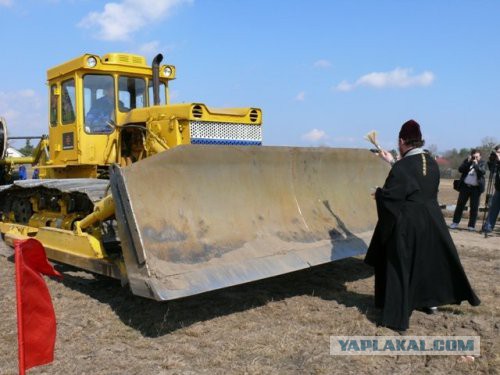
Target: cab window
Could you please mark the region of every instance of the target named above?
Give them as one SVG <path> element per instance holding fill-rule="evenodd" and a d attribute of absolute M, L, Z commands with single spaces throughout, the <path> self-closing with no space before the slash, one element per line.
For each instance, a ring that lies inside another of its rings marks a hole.
<path fill-rule="evenodd" d="M 119 102 L 119 110 L 122 112 L 127 112 L 135 108 L 141 108 L 145 107 L 145 86 L 146 88 L 145 80 L 140 78 L 128 77 L 123 76 L 119 78 L 118 88 Z"/>
<path fill-rule="evenodd" d="M 76 99 L 75 86 L 75 82 L 73 78 L 62 83 L 61 90 L 62 94 L 61 98 L 62 108 L 62 123 L 65 124 L 74 123 L 75 119 L 75 103 Z"/>
<path fill-rule="evenodd" d="M 89 74 L 84 76 L 83 82 L 84 100 L 84 117 L 85 131 L 90 134 L 110 134 L 114 129 L 114 124 L 116 120 L 115 111 L 115 91 L 114 80 L 111 75 L 95 75 Z"/>
<path fill-rule="evenodd" d="M 53 127 L 57 125 L 58 113 L 58 100 L 57 89 L 56 85 L 51 85 L 50 90 L 50 123 Z"/>
<path fill-rule="evenodd" d="M 160 81 L 159 87 L 160 105 L 166 105 L 166 87 L 164 83 Z M 149 106 L 153 106 L 154 104 L 154 100 L 153 85 L 152 81 L 149 81 Z"/>

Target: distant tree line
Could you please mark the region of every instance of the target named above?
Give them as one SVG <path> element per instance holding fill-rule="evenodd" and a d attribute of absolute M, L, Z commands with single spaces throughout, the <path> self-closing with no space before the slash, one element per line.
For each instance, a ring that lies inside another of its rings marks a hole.
<path fill-rule="evenodd" d="M 481 154 L 482 160 L 487 160 L 490 154 L 498 143 L 494 137 L 486 137 L 481 140 L 481 145 L 469 148 L 462 148 L 459 150 L 455 149 L 449 150 L 443 153 L 443 157 L 450 161 L 450 168 L 454 169 L 458 169 L 463 160 L 469 156 L 472 149 L 474 148 L 479 150 Z"/>
<path fill-rule="evenodd" d="M 24 147 L 20 148 L 19 151 L 20 152 L 25 156 L 32 156 L 34 151 L 34 147 L 31 144 L 30 139 L 27 139 Z"/>
<path fill-rule="evenodd" d="M 494 148 L 498 143 L 494 137 L 486 137 L 481 140 L 481 145 L 476 146 L 469 148 L 454 149 L 446 151 L 439 156 L 447 160 L 450 163 L 446 165 L 441 164 L 440 167 L 441 177 L 446 178 L 460 178 L 460 173 L 458 172 L 458 168 L 465 159 L 469 156 L 472 149 L 478 149 L 480 152 L 483 160 L 487 161 L 490 155 Z M 437 147 L 433 146 L 434 148 L 431 153 L 437 156 Z"/>

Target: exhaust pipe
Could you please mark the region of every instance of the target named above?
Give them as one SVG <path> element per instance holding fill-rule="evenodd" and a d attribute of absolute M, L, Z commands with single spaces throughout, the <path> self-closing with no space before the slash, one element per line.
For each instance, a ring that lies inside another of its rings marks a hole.
<path fill-rule="evenodd" d="M 159 86 L 159 66 L 163 59 L 163 54 L 159 54 L 154 57 L 152 63 L 153 83 L 153 87 L 154 105 L 159 105 L 160 103 Z"/>

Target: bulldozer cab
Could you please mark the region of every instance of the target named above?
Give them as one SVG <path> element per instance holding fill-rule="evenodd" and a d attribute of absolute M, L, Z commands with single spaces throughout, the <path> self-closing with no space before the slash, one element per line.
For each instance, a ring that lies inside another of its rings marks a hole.
<path fill-rule="evenodd" d="M 128 140 L 140 137 L 132 128 L 121 134 L 122 126 L 133 122 L 137 125 L 145 126 L 148 114 L 143 112 L 137 116 L 131 116 L 134 110 L 140 110 L 153 106 L 153 78 L 152 69 L 142 56 L 126 54 L 109 54 L 102 57 L 91 55 L 85 55 L 48 70 L 49 98 L 49 121 L 50 165 L 41 173 L 43 177 L 98 177 L 99 167 L 104 168 L 114 163 L 119 163 L 124 146 L 122 142 L 122 135 Z M 162 66 L 163 75 L 158 79 L 159 97 L 159 105 L 168 105 L 168 80 L 173 79 L 175 68 L 171 66 Z M 131 149 L 130 141 L 126 148 Z"/>

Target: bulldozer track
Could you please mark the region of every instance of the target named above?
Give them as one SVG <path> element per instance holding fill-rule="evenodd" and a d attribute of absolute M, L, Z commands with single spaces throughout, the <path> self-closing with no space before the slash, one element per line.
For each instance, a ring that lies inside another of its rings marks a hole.
<path fill-rule="evenodd" d="M 69 203 L 68 212 L 79 213 L 84 216 L 92 211 L 95 203 L 102 199 L 106 194 L 109 183 L 107 180 L 89 179 L 50 179 L 46 180 L 19 180 L 10 185 L 0 186 L 0 201 L 4 203 L 0 209 L 4 219 L 11 217 L 10 212 L 14 213 L 15 218 L 14 222 L 25 224 L 29 221 L 33 212 L 32 197 L 38 197 L 37 205 L 42 208 L 48 211 L 57 212 L 61 210 L 59 200 L 65 198 Z"/>

